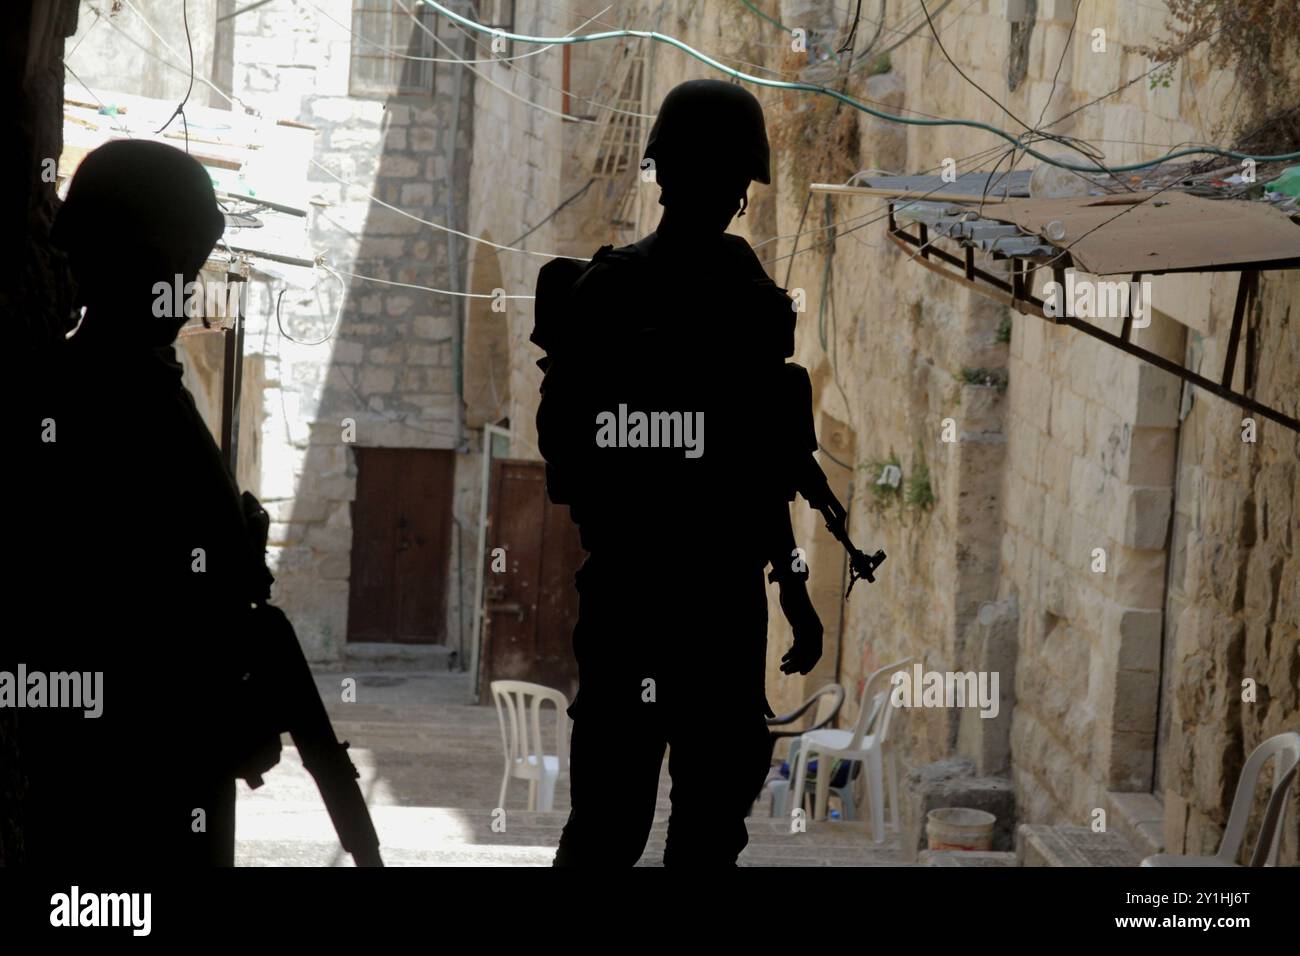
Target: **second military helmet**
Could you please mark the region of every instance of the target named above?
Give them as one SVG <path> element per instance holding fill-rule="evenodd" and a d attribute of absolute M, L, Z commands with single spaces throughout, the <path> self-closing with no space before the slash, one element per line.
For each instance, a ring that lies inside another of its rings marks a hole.
<path fill-rule="evenodd" d="M 770 151 L 761 104 L 749 91 L 735 84 L 717 80 L 701 79 L 686 81 L 673 88 L 664 99 L 649 135 L 644 155 L 659 168 L 727 168 L 746 173 L 752 181 L 770 184 Z"/>
<path fill-rule="evenodd" d="M 153 141 L 115 140 L 100 146 L 88 154 L 77 169 L 52 229 L 52 243 L 67 252 L 100 255 L 114 250 L 120 258 L 126 249 L 169 280 L 174 271 L 189 277 L 199 270 L 224 230 L 226 222 L 217 204 L 210 175 L 198 161 L 175 147 Z"/>

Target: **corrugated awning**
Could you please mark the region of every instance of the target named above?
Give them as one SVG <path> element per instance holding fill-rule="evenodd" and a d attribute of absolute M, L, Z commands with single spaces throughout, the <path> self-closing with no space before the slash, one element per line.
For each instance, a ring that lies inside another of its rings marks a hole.
<path fill-rule="evenodd" d="M 1207 199 L 1168 189 L 1156 196 L 1149 192 L 1057 199 L 1011 199 L 984 209 L 984 217 L 1014 224 L 1068 251 L 1076 267 L 1094 275 L 1203 271 L 1265 267 L 1290 260 L 1300 261 L 1300 227 L 1281 211 L 1266 203 Z M 1064 229 L 1063 235 L 1047 227 L 1055 221 Z"/>
<path fill-rule="evenodd" d="M 1250 322 L 1248 304 L 1257 290 L 1259 269 L 1300 269 L 1300 228 L 1286 213 L 1266 203 L 1205 199 L 1171 191 L 1043 200 L 1011 200 L 983 207 L 962 204 L 949 196 L 942 202 L 900 200 L 890 204 L 888 238 L 918 264 L 1013 308 L 1074 329 L 1135 356 L 1209 392 L 1300 433 L 1300 418 L 1253 398 L 1252 362 L 1245 361 L 1243 390 L 1233 388 L 1239 346 Z M 1068 308 L 1047 313 L 1046 302 L 1033 294 L 1035 272 L 1049 269 L 1054 281 L 1064 286 L 1071 267 L 1096 275 L 1123 275 L 1135 281 L 1141 276 L 1169 272 L 1241 271 L 1222 373 L 1218 381 L 1132 341 L 1135 300 L 1131 290 L 1124 301 L 1119 334 Z M 997 275 L 975 263 L 976 249 L 1010 263 L 1007 271 Z M 940 241 L 958 244 L 960 256 L 939 246 Z M 999 236 L 999 228 L 1013 231 Z"/>

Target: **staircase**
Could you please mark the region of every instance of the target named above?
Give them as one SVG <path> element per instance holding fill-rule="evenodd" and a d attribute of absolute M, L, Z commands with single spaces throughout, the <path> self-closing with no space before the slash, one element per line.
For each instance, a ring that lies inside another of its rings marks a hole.
<path fill-rule="evenodd" d="M 317 682 L 340 737 L 352 741 L 352 752 L 388 866 L 550 866 L 567 813 L 567 787 L 561 779 L 554 812 L 525 812 L 526 785 L 516 780 L 508 791 L 504 819 L 496 810 L 502 757 L 495 710 L 471 703 L 466 675 L 395 669 L 368 673 L 318 673 Z M 351 858 L 342 852 L 316 788 L 293 747 L 286 745 L 280 764 L 266 775 L 266 784 L 256 792 L 239 783 L 236 862 L 240 866 L 351 866 Z M 739 860 L 741 866 L 884 866 L 904 864 L 896 834 L 878 847 L 863 823 L 814 822 L 803 832 L 791 833 L 789 820 L 757 815 L 749 819 L 750 843 Z M 665 766 L 654 827 L 639 866 L 661 864 L 668 814 L 668 774 Z M 342 703 L 339 683 L 345 676 L 357 679 L 357 703 Z"/>

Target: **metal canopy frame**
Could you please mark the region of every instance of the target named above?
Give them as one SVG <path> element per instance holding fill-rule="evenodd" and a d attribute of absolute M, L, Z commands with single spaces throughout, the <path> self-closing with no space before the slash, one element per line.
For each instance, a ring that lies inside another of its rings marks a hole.
<path fill-rule="evenodd" d="M 1131 341 L 1133 296 L 1129 295 L 1129 308 L 1119 336 L 1086 320 L 1071 315 L 1051 316 L 1045 313 L 1043 300 L 1032 294 L 1032 273 L 1044 267 L 1024 258 L 1007 257 L 1011 264 L 1011 281 L 975 266 L 973 246 L 966 245 L 962 257 L 936 247 L 925 223 L 918 223 L 915 236 L 897 223 L 892 203 L 888 219 L 888 239 L 925 268 L 1025 314 L 1031 314 L 1057 325 L 1068 326 L 1156 366 L 1216 396 L 1300 433 L 1300 421 L 1233 388 L 1234 372 L 1249 302 L 1257 294 L 1260 269 L 1300 269 L 1300 258 L 1272 261 L 1252 268 L 1237 264 L 1181 270 L 1166 270 L 1159 273 L 1236 271 L 1241 273 L 1221 380 L 1215 381 Z M 1075 266 L 1068 250 L 1052 260 L 1053 278 L 1064 286 L 1066 269 Z M 1247 335 L 1243 390 L 1253 388 L 1254 350 L 1253 338 Z M 1131 282 L 1138 283 L 1144 273 L 1132 273 Z"/>

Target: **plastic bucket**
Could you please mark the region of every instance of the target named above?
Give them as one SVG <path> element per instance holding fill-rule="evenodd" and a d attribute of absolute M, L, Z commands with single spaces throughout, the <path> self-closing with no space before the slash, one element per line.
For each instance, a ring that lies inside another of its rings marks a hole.
<path fill-rule="evenodd" d="M 930 811 L 927 815 L 928 849 L 942 851 L 987 851 L 991 849 L 996 818 L 993 814 L 981 810 L 965 808 L 941 808 Z"/>

